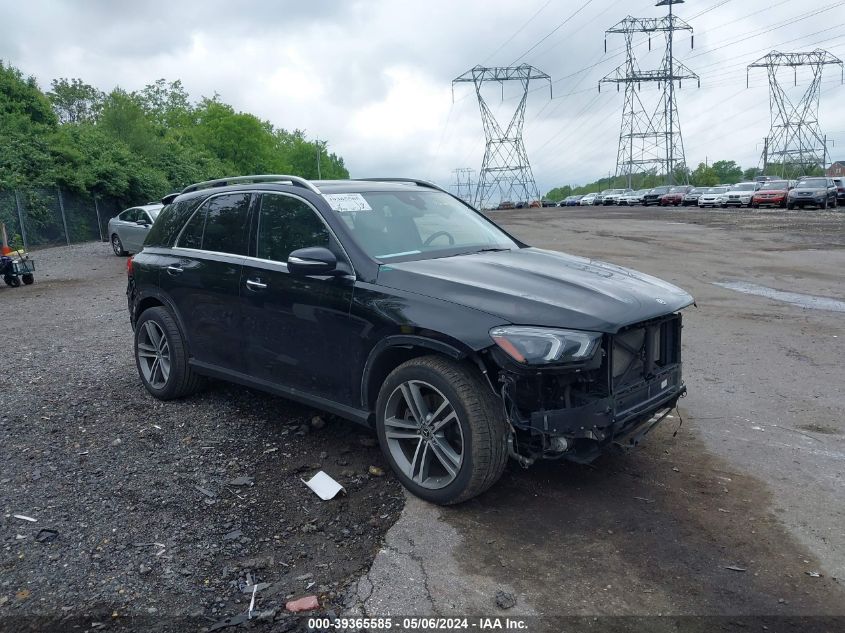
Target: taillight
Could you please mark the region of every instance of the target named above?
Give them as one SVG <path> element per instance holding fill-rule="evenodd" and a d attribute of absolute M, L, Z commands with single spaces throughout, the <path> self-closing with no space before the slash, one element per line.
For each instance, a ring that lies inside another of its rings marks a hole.
<path fill-rule="evenodd" d="M 133 275 L 133 257 L 135 256 L 129 256 L 127 259 L 126 269 L 127 273 L 127 276 L 131 278 Z"/>

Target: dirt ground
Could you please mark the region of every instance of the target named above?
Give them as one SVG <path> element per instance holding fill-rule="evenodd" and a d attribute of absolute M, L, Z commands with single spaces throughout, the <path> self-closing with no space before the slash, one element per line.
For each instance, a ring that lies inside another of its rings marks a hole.
<path fill-rule="evenodd" d="M 197 630 L 246 611 L 252 583 L 271 583 L 259 593 L 255 608 L 283 621 L 285 600 L 316 593 L 326 611 L 336 607 L 346 585 L 368 567 L 385 531 L 396 519 L 404 501 L 399 484 L 390 477 L 369 475 L 370 465 L 385 467 L 373 437 L 352 424 L 328 416 L 313 426 L 315 412 L 281 399 L 222 383 L 186 400 L 164 403 L 155 400 L 141 387 L 134 364 L 125 297 L 125 259 L 112 255 L 108 244 L 97 243 L 35 252 L 38 268 L 35 285 L 0 289 L 4 326 L 0 329 L 3 369 L 0 410 L 0 629 L 14 631 L 46 625 L 36 616 L 48 616 L 61 631 L 99 623 L 112 631 L 130 617 L 147 618 L 133 629 Z M 341 482 L 348 493 L 326 503 L 300 482 L 321 468 Z M 174 616 L 191 618 L 177 624 Z"/>
<path fill-rule="evenodd" d="M 160 404 L 146 394 L 135 375 L 123 291 L 123 263 L 100 244 L 39 252 L 39 277 L 34 287 L 0 290 L 0 303 L 18 326 L 0 331 L 4 368 L 0 418 L 0 622 L 20 628 L 38 614 L 111 630 L 133 616 L 184 631 L 173 617 L 190 617 L 191 631 L 245 611 L 247 581 L 272 583 L 257 605 L 275 620 L 252 626 L 281 631 L 295 624 L 280 609 L 287 597 L 317 592 L 327 612 L 373 615 L 490 615 L 526 617 L 533 630 L 570 630 L 573 623 L 623 630 L 633 621 L 651 630 L 836 631 L 845 626 L 845 397 L 842 378 L 845 321 L 841 312 L 812 309 L 715 285 L 746 281 L 772 290 L 845 300 L 845 213 L 591 207 L 494 212 L 495 219 L 529 244 L 627 265 L 677 283 L 695 295 L 698 305 L 685 311 L 684 368 L 689 394 L 674 417 L 663 422 L 635 452 L 607 454 L 590 466 L 544 462 L 526 471 L 511 463 L 500 483 L 484 495 L 458 507 L 442 509 L 405 496 L 391 476 L 371 477 L 367 467 L 384 464 L 367 436 L 351 424 L 325 417 L 326 427 L 314 429 L 309 411 L 277 398 L 222 384 L 183 402 Z M 349 496 L 323 504 L 299 481 L 321 467 L 345 484 Z M 511 593 L 515 607 L 497 607 L 496 593 Z M 36 539 L 43 527 L 59 532 L 55 540 Z M 36 523 L 14 518 L 15 513 L 38 518 Z"/>

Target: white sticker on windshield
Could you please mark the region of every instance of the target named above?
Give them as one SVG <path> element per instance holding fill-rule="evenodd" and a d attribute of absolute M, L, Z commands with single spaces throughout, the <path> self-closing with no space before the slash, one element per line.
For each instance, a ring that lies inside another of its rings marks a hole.
<path fill-rule="evenodd" d="M 366 200 L 361 194 L 355 193 L 345 193 L 343 194 L 324 194 L 324 197 L 334 211 L 341 212 L 373 211 Z"/>

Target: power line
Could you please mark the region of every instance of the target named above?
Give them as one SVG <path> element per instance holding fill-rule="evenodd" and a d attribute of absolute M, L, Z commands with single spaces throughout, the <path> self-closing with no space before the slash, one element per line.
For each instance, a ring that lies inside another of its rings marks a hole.
<path fill-rule="evenodd" d="M 492 53 L 482 61 L 482 65 L 485 64 L 516 37 L 521 32 L 550 4 L 552 0 L 547 0 L 545 4 L 539 9 L 516 31 Z"/>
<path fill-rule="evenodd" d="M 543 42 L 556 32 L 584 9 L 591 4 L 595 0 L 586 0 L 586 2 L 573 13 L 556 26 L 553 30 L 546 35 L 513 61 L 510 65 L 514 65 Z"/>

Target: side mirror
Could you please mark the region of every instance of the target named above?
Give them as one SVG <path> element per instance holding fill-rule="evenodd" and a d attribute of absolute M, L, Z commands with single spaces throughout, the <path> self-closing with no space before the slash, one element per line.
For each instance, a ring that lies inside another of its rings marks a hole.
<path fill-rule="evenodd" d="M 137 225 L 142 226 L 150 226 L 150 223 L 146 220 L 142 220 L 144 219 L 140 220 L 137 220 L 136 223 Z"/>
<path fill-rule="evenodd" d="M 328 275 L 332 274 L 336 271 L 337 263 L 336 256 L 328 249 L 324 247 L 309 247 L 295 250 L 289 254 L 287 262 L 288 271 L 294 275 Z"/>

